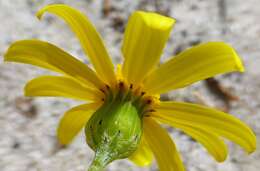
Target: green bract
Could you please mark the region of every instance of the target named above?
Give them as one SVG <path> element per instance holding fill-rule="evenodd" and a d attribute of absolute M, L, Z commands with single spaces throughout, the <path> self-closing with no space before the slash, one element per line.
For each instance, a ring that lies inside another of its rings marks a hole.
<path fill-rule="evenodd" d="M 87 123 L 85 128 L 86 138 L 87 142 L 92 149 L 96 152 L 95 158 L 89 170 L 98 170 L 105 167 L 108 164 L 114 160 L 119 159 L 126 158 L 130 156 L 137 148 L 139 144 L 141 138 L 142 132 L 142 128 L 141 113 L 138 107 L 133 101 L 129 99 L 123 100 L 125 98 L 120 95 L 115 96 L 117 97 L 110 99 L 106 100 L 102 106 L 95 112 Z"/>

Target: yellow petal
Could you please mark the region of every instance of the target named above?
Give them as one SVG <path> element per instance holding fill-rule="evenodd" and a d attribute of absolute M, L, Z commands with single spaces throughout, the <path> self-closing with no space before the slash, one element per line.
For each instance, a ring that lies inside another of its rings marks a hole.
<path fill-rule="evenodd" d="M 128 158 L 137 165 L 140 166 L 146 166 L 150 165 L 153 159 L 153 154 L 150 148 L 145 139 L 144 135 L 142 135 L 142 138 L 137 150 Z"/>
<path fill-rule="evenodd" d="M 123 75 L 127 78 L 130 83 L 136 84 L 140 83 L 147 74 L 155 67 L 159 60 L 161 55 L 169 36 L 169 34 L 175 22 L 174 19 L 150 12 L 144 12 L 138 11 L 133 13 L 129 20 L 125 33 L 124 38 L 122 49 L 122 52 L 125 60 L 123 66 Z"/>
<path fill-rule="evenodd" d="M 157 118 L 155 118 L 159 121 L 163 123 L 165 123 L 172 126 L 172 127 L 181 129 L 183 132 L 190 136 L 197 141 L 203 145 L 207 150 L 215 159 L 216 161 L 221 162 L 225 160 L 227 156 L 228 152 L 227 146 L 226 145 L 222 139 L 217 136 L 214 132 L 199 128 L 200 127 L 194 127 L 190 125 L 184 125 L 183 123 L 179 123 L 172 120 Z"/>
<path fill-rule="evenodd" d="M 167 62 L 161 65 L 158 69 L 153 71 L 146 79 L 144 86 L 145 90 L 151 93 L 157 94 L 164 93 L 168 91 L 187 86 L 195 82 L 223 73 L 235 71 L 239 71 L 243 72 L 244 70 L 242 63 L 233 48 L 226 44 L 221 42 L 211 42 L 192 47 L 187 50 L 172 58 Z"/>
<path fill-rule="evenodd" d="M 175 122 L 183 124 L 213 132 L 218 135 L 222 136 L 230 140 L 239 145 L 243 148 L 249 153 L 253 152 L 256 148 L 256 138 L 254 134 L 250 128 L 245 124 L 238 119 L 231 115 L 211 108 L 202 106 L 201 105 L 179 102 L 163 102 L 153 109 L 157 110 L 153 115 L 153 117 L 159 118 L 164 120 L 168 122 Z"/>
<path fill-rule="evenodd" d="M 59 48 L 49 43 L 37 40 L 21 40 L 23 41 L 18 41 L 12 44 L 8 50 L 4 57 L 5 61 L 9 61 L 30 64 L 41 67 L 49 69 L 53 71 L 65 74 L 79 80 L 85 84 L 90 87 L 95 87 L 99 88 L 103 86 L 102 82 L 96 75 L 94 71 L 93 71 L 83 63 L 78 60 L 70 55 Z"/>
<path fill-rule="evenodd" d="M 184 171 L 184 168 L 178 152 L 175 146 L 175 145 L 168 134 L 166 130 L 165 130 L 151 118 L 145 116 L 144 121 L 144 132 L 145 138 L 151 149 L 152 150 L 157 161 L 160 169 L 160 171 Z"/>
<path fill-rule="evenodd" d="M 56 76 L 40 76 L 28 82 L 24 89 L 25 95 L 28 96 L 58 96 L 72 98 L 82 100 L 100 100 L 102 99 L 102 95 L 101 91 L 82 86 L 80 83 L 68 77 Z"/>
<path fill-rule="evenodd" d="M 37 16 L 40 19 L 45 12 L 48 12 L 56 15 L 62 18 L 67 23 L 78 38 L 85 53 L 87 54 L 100 78 L 107 83 L 114 84 L 115 80 L 114 68 L 107 51 L 98 33 L 87 17 L 80 12 L 66 5 L 60 4 L 56 4 L 54 5 L 49 5 L 45 7 L 38 11 Z"/>
<path fill-rule="evenodd" d="M 86 104 L 75 107 L 66 112 L 60 121 L 57 131 L 57 136 L 60 143 L 60 144 L 64 145 L 68 145 L 73 139 L 80 131 L 85 125 L 91 116 L 96 110 L 100 105 L 99 103 L 93 103 L 89 104 Z"/>

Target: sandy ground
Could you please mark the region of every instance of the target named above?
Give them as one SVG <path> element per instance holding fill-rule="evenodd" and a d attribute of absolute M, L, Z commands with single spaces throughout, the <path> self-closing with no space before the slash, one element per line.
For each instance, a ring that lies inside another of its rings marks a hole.
<path fill-rule="evenodd" d="M 49 15 L 40 23 L 34 15 L 39 8 L 50 3 L 65 3 L 77 8 L 86 13 L 100 32 L 115 63 L 121 61 L 120 49 L 123 31 L 129 15 L 133 10 L 139 9 L 156 11 L 177 19 L 176 25 L 163 55 L 163 60 L 194 44 L 209 41 L 224 41 L 233 45 L 243 59 L 246 69 L 244 74 L 235 73 L 217 77 L 221 85 L 229 89 L 231 93 L 239 97 L 239 100 L 229 102 L 229 112 L 249 124 L 259 138 L 260 136 L 260 81 L 259 77 L 260 71 L 260 24 L 259 20 L 260 14 L 260 0 L 254 0 L 160 0 L 144 0 L 140 1 L 134 0 L 110 0 L 112 9 L 105 18 L 102 12 L 102 0 L 61 0 L 57 1 L 45 0 L 0 0 L 0 56 L 2 56 L 11 42 L 21 39 L 35 38 L 51 42 L 61 47 L 87 63 L 78 41 L 62 21 Z M 23 96 L 23 87 L 26 82 L 38 75 L 49 74 L 48 71 L 21 64 L 8 64 L 1 61 L 0 66 L 0 171 L 84 171 L 89 165 L 94 153 L 85 145 L 83 133 L 77 137 L 74 143 L 66 149 L 58 149 L 56 144 L 55 131 L 57 123 L 62 114 L 71 107 L 81 103 L 72 100 L 53 98 L 42 98 L 28 99 Z M 249 156 L 244 153 L 241 148 L 227 141 L 230 148 L 230 155 L 224 163 L 217 164 L 206 152 L 203 147 L 175 129 L 169 129 L 182 155 L 187 171 L 256 171 L 260 169 L 260 150 Z M 199 82 L 187 88 L 170 93 L 166 97 L 173 100 L 188 101 L 198 103 L 202 103 L 222 109 L 227 108 L 226 103 L 209 89 L 204 82 Z M 125 159 L 111 164 L 106 170 L 157 170 L 155 163 L 149 168 L 138 168 Z"/>

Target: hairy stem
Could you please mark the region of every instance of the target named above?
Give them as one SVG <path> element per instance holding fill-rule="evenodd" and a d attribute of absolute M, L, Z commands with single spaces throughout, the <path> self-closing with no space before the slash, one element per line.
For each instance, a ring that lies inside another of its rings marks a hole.
<path fill-rule="evenodd" d="M 94 160 L 88 170 L 89 171 L 102 171 L 104 168 L 103 164 L 100 163 Z"/>
<path fill-rule="evenodd" d="M 95 155 L 95 157 L 90 166 L 88 170 L 89 171 L 103 171 L 103 169 L 111 162 L 111 158 L 110 160 L 108 153 L 105 151 L 101 152 L 97 151 Z"/>

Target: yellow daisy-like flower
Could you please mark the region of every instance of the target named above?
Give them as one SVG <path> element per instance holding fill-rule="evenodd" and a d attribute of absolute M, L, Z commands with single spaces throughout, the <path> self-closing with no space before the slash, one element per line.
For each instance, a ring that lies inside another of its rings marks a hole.
<path fill-rule="evenodd" d="M 39 66 L 62 74 L 62 76 L 43 76 L 33 79 L 26 85 L 24 90 L 26 96 L 59 96 L 89 101 L 88 103 L 73 108 L 65 113 L 58 126 L 57 135 L 60 143 L 65 145 L 69 144 L 85 125 L 86 140 L 89 145 L 96 153 L 95 158 L 89 170 L 100 170 L 115 159 L 128 158 L 139 166 L 150 165 L 154 155 L 161 171 L 183 171 L 184 168 L 174 143 L 165 129 L 161 127 L 159 123 L 164 123 L 181 130 L 203 145 L 207 150 L 217 161 L 221 162 L 225 160 L 228 152 L 222 137 L 228 139 L 239 145 L 249 153 L 253 152 L 256 147 L 256 137 L 249 127 L 231 115 L 208 107 L 188 103 L 171 101 L 163 102 L 159 101 L 159 94 L 187 86 L 195 82 L 220 74 L 235 71 L 244 72 L 243 64 L 233 48 L 223 42 L 212 42 L 195 46 L 171 58 L 166 62 L 158 66 L 159 60 L 175 21 L 174 19 L 150 12 L 137 11 L 132 14 L 127 25 L 122 46 L 123 64 L 119 66 L 116 73 L 108 53 L 99 35 L 89 20 L 80 12 L 66 5 L 49 5 L 40 10 L 37 14 L 38 19 L 46 12 L 54 14 L 62 18 L 70 27 L 78 38 L 84 51 L 93 65 L 93 70 L 69 54 L 52 44 L 37 40 L 24 40 L 13 43 L 8 50 L 4 57 L 5 61 L 19 62 Z"/>

